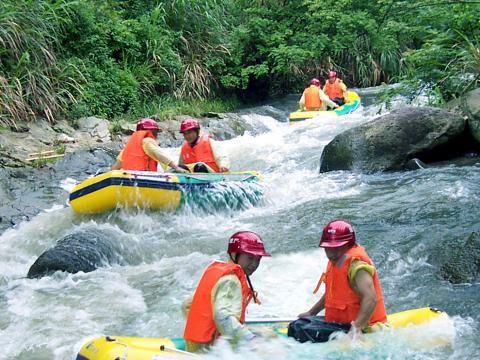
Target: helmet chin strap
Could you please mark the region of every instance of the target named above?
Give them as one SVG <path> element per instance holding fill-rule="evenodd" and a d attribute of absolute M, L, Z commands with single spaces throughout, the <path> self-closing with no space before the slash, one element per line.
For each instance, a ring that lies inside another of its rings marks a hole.
<path fill-rule="evenodd" d="M 251 291 L 252 291 L 252 295 L 253 299 L 256 304 L 261 304 L 257 297 L 256 297 L 254 288 L 253 287 L 252 283 L 249 276 L 246 274 L 245 274 L 247 281 Z M 233 258 L 231 253 L 229 253 L 229 256 L 232 261 L 236 264 L 238 264 L 238 262 L 237 262 L 239 254 L 237 253 L 235 253 L 235 258 Z"/>

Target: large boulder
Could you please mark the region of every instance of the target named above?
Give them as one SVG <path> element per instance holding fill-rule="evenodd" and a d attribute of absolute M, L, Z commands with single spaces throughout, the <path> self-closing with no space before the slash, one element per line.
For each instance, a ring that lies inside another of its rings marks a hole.
<path fill-rule="evenodd" d="M 325 148 L 321 157 L 320 172 L 340 170 L 354 170 L 370 172 L 404 169 L 406 164 L 412 159 L 416 158 L 424 162 L 437 161 L 455 157 L 462 148 L 466 138 L 465 129 L 465 119 L 460 115 L 441 109 L 429 107 L 409 107 L 393 111 L 355 128 L 350 129 L 336 136 Z"/>
<path fill-rule="evenodd" d="M 431 249 L 428 261 L 439 269 L 439 275 L 444 279 L 454 284 L 473 282 L 477 282 L 480 278 L 480 233 L 474 231 L 465 239 L 450 239 L 436 247 Z"/>
<path fill-rule="evenodd" d="M 480 88 L 478 88 L 465 94 L 461 97 L 451 101 L 446 104 L 446 108 L 453 111 L 461 113 L 467 119 L 468 125 L 469 130 L 473 138 L 480 144 Z"/>
<path fill-rule="evenodd" d="M 464 106 L 468 116 L 468 120 L 469 128 L 470 132 L 477 142 L 480 143 L 480 88 L 475 90 L 468 93 L 464 96 L 465 100 Z"/>
<path fill-rule="evenodd" d="M 30 268 L 28 272 L 28 278 L 37 278 L 52 274 L 57 271 L 63 271 L 71 273 L 84 272 L 90 272 L 102 266 L 107 266 L 115 264 L 127 264 L 128 254 L 125 253 L 125 248 L 120 242 L 118 233 L 112 230 L 101 230 L 93 228 L 88 228 L 66 236 L 58 241 L 55 246 L 43 252 Z"/>

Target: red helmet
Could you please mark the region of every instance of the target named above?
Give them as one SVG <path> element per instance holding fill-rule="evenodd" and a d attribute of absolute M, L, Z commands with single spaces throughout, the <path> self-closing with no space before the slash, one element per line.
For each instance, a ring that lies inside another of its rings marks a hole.
<path fill-rule="evenodd" d="M 229 241 L 228 249 L 228 253 L 248 254 L 258 256 L 271 256 L 265 249 L 263 242 L 260 236 L 254 232 L 248 231 L 239 231 L 232 235 Z"/>
<path fill-rule="evenodd" d="M 320 80 L 316 78 L 312 78 L 314 79 L 311 79 L 310 84 L 311 85 L 320 86 Z"/>
<path fill-rule="evenodd" d="M 328 78 L 333 78 L 337 77 L 337 73 L 334 71 L 332 70 L 328 72 Z"/>
<path fill-rule="evenodd" d="M 160 130 L 159 126 L 158 125 L 153 119 L 149 118 L 143 118 L 138 122 L 136 127 L 136 131 L 143 130 Z"/>
<path fill-rule="evenodd" d="M 200 129 L 200 125 L 198 121 L 198 120 L 190 118 L 182 121 L 180 128 L 180 133 L 183 133 L 189 130 L 196 129 Z"/>
<path fill-rule="evenodd" d="M 356 239 L 355 233 L 353 227 L 348 223 L 342 220 L 335 220 L 330 222 L 324 227 L 319 246 L 326 248 L 335 248 L 343 246 L 348 244 L 352 245 L 355 243 Z"/>

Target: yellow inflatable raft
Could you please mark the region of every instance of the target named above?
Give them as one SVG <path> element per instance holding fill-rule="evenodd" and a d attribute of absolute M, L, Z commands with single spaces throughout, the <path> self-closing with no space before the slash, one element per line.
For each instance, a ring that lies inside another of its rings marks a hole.
<path fill-rule="evenodd" d="M 108 211 L 118 207 L 132 207 L 156 209 L 175 209 L 181 206 L 189 194 L 214 187 L 214 184 L 232 182 L 257 182 L 261 180 L 261 175 L 254 171 L 223 173 L 191 173 L 187 174 L 146 172 L 140 171 L 115 170 L 104 173 L 88 179 L 77 185 L 71 192 L 69 198 L 70 205 L 75 212 L 83 214 L 90 214 Z"/>
<path fill-rule="evenodd" d="M 144 359 L 154 359 L 182 357 L 188 357 L 193 355 L 185 351 L 185 343 L 183 339 L 123 337 L 125 336 L 100 336 L 84 344 L 77 355 L 77 360 L 103 360 L 120 359 L 124 360 L 133 359 L 139 360 Z M 420 308 L 396 313 L 389 315 L 388 320 L 389 324 L 394 328 L 406 327 L 410 325 L 418 325 L 425 324 L 440 316 L 449 317 L 445 312 L 430 308 Z M 252 321 L 247 323 L 253 330 L 258 329 L 262 332 L 269 330 L 279 336 L 287 336 L 288 320 L 273 321 L 270 319 Z M 438 339 L 435 345 L 439 346 L 446 345 L 445 339 Z"/>
<path fill-rule="evenodd" d="M 360 105 L 360 99 L 359 95 L 355 92 L 351 91 L 347 91 L 347 98 L 346 103 L 338 108 L 333 110 L 323 111 L 305 111 L 299 110 L 295 112 L 290 113 L 289 119 L 291 124 L 292 123 L 316 117 L 324 118 L 326 117 L 328 118 L 345 115 L 351 113 L 357 109 Z"/>

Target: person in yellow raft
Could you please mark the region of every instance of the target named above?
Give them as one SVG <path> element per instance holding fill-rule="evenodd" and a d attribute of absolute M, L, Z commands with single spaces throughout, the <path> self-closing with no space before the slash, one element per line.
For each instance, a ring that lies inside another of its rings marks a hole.
<path fill-rule="evenodd" d="M 259 305 L 258 299 L 249 277 L 256 271 L 263 256 L 271 256 L 266 251 L 262 240 L 258 234 L 250 231 L 240 231 L 231 236 L 228 246 L 229 262 L 214 261 L 205 270 L 197 286 L 195 293 L 183 303 L 182 308 L 184 314 L 187 318 L 184 334 L 187 351 L 193 352 L 206 351 L 221 336 L 228 338 L 233 344 L 244 341 L 248 342 L 257 337 L 244 325 L 247 306 L 252 298 Z"/>
<path fill-rule="evenodd" d="M 221 154 L 216 143 L 210 134 L 204 133 L 200 133 L 200 125 L 198 120 L 190 118 L 183 121 L 180 126 L 180 131 L 183 135 L 185 140 L 181 147 L 181 151 L 178 163 L 193 172 L 217 172 L 229 172 L 229 162 L 227 157 Z"/>
<path fill-rule="evenodd" d="M 325 283 L 325 292 L 318 302 L 309 310 L 299 315 L 300 319 L 289 324 L 289 335 L 300 341 L 306 341 L 321 342 L 328 341 L 331 334 L 338 331 L 347 332 L 353 336 L 361 332 L 370 332 L 386 327 L 387 317 L 379 277 L 372 261 L 362 246 L 356 243 L 355 232 L 350 224 L 342 220 L 333 220 L 324 227 L 319 246 L 324 248 L 326 255 L 329 260 L 326 271 L 321 277 L 314 292 L 318 291 L 321 283 Z M 325 317 L 315 316 L 325 308 Z"/>
<path fill-rule="evenodd" d="M 164 171 L 170 166 L 174 171 L 184 173 L 188 171 L 180 167 L 176 164 L 166 155 L 162 151 L 156 141 L 158 134 L 161 130 L 157 123 L 152 119 L 148 118 L 144 118 L 137 123 L 136 130 L 129 139 L 123 150 L 119 154 L 116 161 L 111 168 L 113 170 L 120 170 L 155 171 L 159 170 L 158 165 L 159 163 Z"/>
<path fill-rule="evenodd" d="M 340 106 L 329 99 L 329 97 L 324 93 L 320 87 L 321 83 L 317 78 L 313 78 L 310 82 L 310 86 L 305 89 L 299 102 L 299 106 L 301 110 L 312 111 L 325 111 L 329 108 L 337 108 Z"/>
<path fill-rule="evenodd" d="M 347 99 L 347 90 L 346 86 L 341 79 L 337 78 L 337 73 L 332 70 L 328 72 L 328 79 L 325 84 L 323 90 L 331 100 L 340 106 L 344 105 Z"/>

